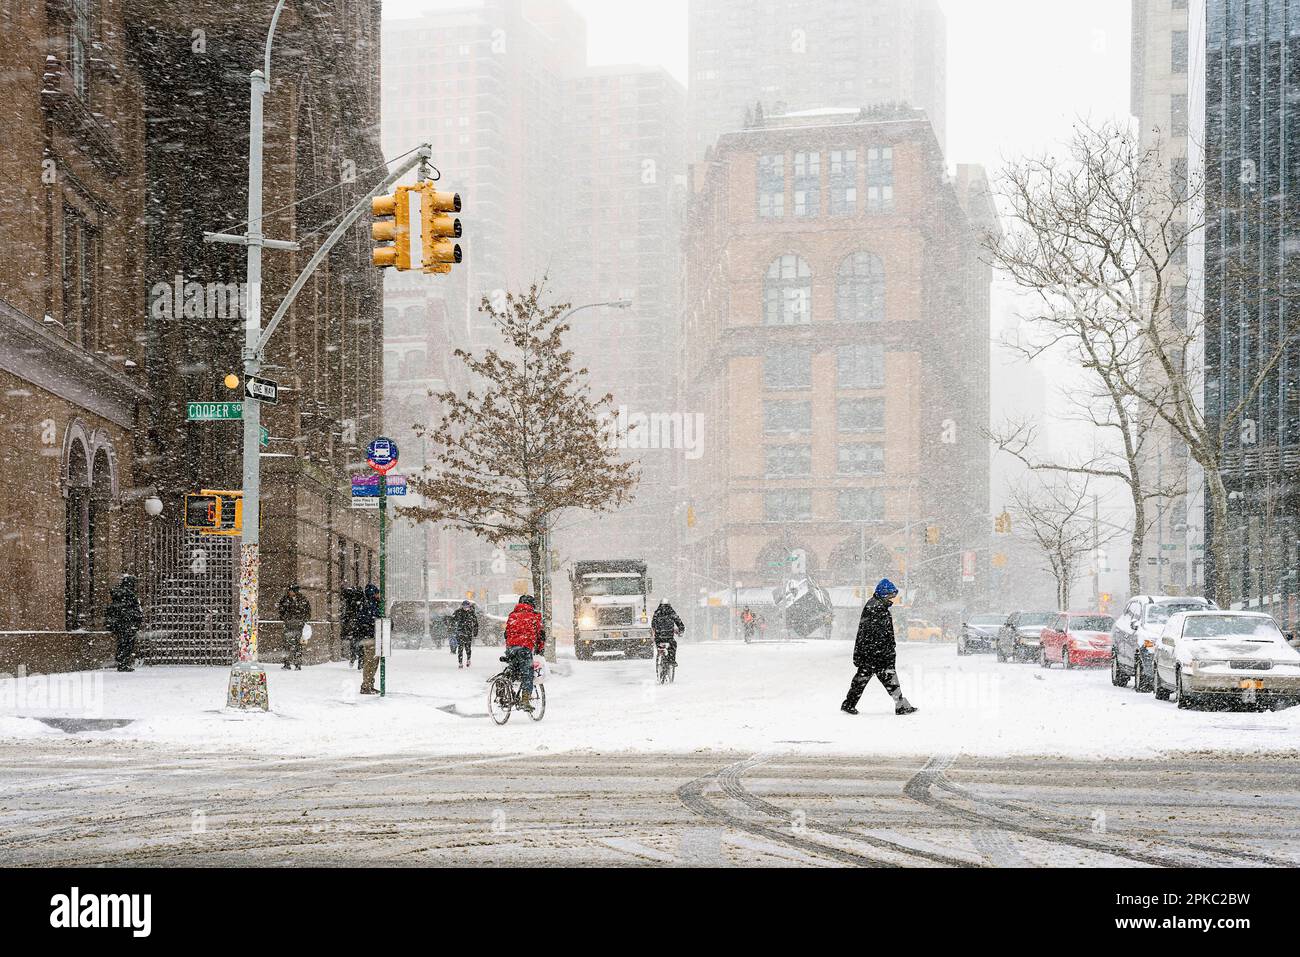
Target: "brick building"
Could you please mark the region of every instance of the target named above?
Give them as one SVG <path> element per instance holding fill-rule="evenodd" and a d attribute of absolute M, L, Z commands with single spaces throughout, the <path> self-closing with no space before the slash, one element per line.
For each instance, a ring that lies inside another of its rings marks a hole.
<path fill-rule="evenodd" d="M 685 255 L 685 326 L 680 354 L 684 408 L 707 411 L 709 436 L 702 459 L 687 463 L 686 546 L 680 571 L 689 591 L 725 595 L 733 586 L 770 588 L 801 566 L 827 586 L 860 586 L 886 574 L 900 577 L 928 610 L 975 597 L 976 584 L 963 581 L 962 554 L 976 552 L 977 576 L 987 582 L 989 452 L 981 431 L 988 419 L 989 271 L 978 255 L 979 232 L 995 222 L 982 169 L 959 166 L 957 178 L 947 177 L 933 129 L 919 110 L 821 111 L 768 119 L 763 126 L 721 136 L 710 162 L 695 167 Z"/>
<path fill-rule="evenodd" d="M 7 465 L 39 462 L 0 488 L 5 565 L 20 583 L 0 607 L 0 630 L 42 633 L 12 640 L 0 664 L 40 669 L 98 664 L 106 645 L 95 636 L 109 584 L 122 569 L 139 573 L 154 626 L 171 614 L 170 638 L 191 641 L 196 626 L 210 634 L 219 661 L 233 620 L 233 566 L 222 558 L 231 541 L 200 541 L 181 530 L 183 495 L 200 489 L 240 487 L 238 424 L 186 422 L 186 400 L 237 399 L 221 382 L 241 365 L 243 249 L 202 243 L 203 231 L 242 231 L 246 206 L 248 73 L 259 66 L 274 2 L 177 4 L 152 0 L 33 4 L 6 3 L 1 49 L 12 67 L 6 78 L 4 200 L 0 206 L 5 241 L 0 272 L 5 388 L 0 436 Z M 369 239 L 363 224 L 341 242 L 309 282 L 269 348 L 266 374 L 284 386 L 281 402 L 263 417 L 273 437 L 264 462 L 263 618 L 273 616 L 274 599 L 291 579 L 303 583 L 320 625 L 337 618 L 337 584 L 366 578 L 377 536 L 373 519 L 348 512 L 346 474 L 381 421 L 382 285 L 368 263 Z M 288 4 L 278 26 L 265 122 L 265 231 L 274 238 L 301 240 L 303 252 L 265 254 L 263 304 L 271 311 L 334 218 L 378 178 L 378 0 L 297 0 Z M 147 519 L 142 502 L 156 496 L 164 504 L 161 516 Z M 263 650 L 274 655 L 277 635 L 270 621 Z M 300 199 L 342 180 L 342 188 Z"/>

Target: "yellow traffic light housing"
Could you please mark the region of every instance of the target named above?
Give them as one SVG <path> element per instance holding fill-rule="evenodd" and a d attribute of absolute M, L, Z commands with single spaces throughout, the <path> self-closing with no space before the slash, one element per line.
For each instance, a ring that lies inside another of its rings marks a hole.
<path fill-rule="evenodd" d="M 381 268 L 393 267 L 400 271 L 411 270 L 411 242 L 409 192 L 413 187 L 399 185 L 393 195 L 379 196 L 372 199 L 372 212 L 376 219 L 371 228 L 372 238 L 377 242 L 386 244 L 372 249 L 372 265 Z"/>
<path fill-rule="evenodd" d="M 995 518 L 995 532 L 1003 534 L 1011 532 L 1011 517 L 1009 513 L 1005 511 Z"/>
<path fill-rule="evenodd" d="M 935 525 L 926 526 L 926 531 L 925 536 L 927 544 L 936 545 L 940 543 L 940 528 Z"/>
<path fill-rule="evenodd" d="M 463 259 L 461 246 L 453 240 L 462 237 L 462 227 L 460 219 L 448 214 L 459 212 L 462 208 L 460 193 L 437 191 L 431 182 L 421 183 L 422 270 L 426 273 L 450 273 L 452 265 L 461 263 Z"/>

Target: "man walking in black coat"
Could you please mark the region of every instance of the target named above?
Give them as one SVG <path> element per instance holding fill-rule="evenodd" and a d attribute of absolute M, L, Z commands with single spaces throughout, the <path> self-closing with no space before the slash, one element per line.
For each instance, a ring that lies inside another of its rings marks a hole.
<path fill-rule="evenodd" d="M 105 627 L 115 636 L 115 658 L 118 672 L 129 672 L 135 670 L 132 666 L 135 655 L 136 638 L 143 621 L 142 607 L 136 594 L 136 578 L 129 574 L 123 574 L 119 583 L 110 593 L 111 601 L 105 612 Z"/>
<path fill-rule="evenodd" d="M 890 607 L 899 595 L 897 587 L 887 579 L 882 579 L 876 588 L 873 597 L 864 605 L 854 646 L 853 663 L 857 669 L 840 710 L 852 715 L 859 714 L 856 707 L 867 684 L 873 675 L 877 676 L 895 702 L 895 714 L 900 715 L 911 714 L 917 710 L 903 696 L 896 672 L 896 647 L 893 623 Z"/>
<path fill-rule="evenodd" d="M 311 617 L 311 607 L 307 598 L 301 594 L 300 586 L 294 582 L 276 604 L 283 624 L 286 647 L 283 669 L 288 671 L 292 666 L 301 671 L 303 654 L 302 641 L 304 627 Z"/>
<path fill-rule="evenodd" d="M 356 633 L 364 654 L 362 669 L 363 673 L 360 694 L 379 694 L 373 685 L 378 666 L 378 651 L 374 632 L 376 620 L 383 617 L 383 611 L 380 605 L 378 587 L 372 583 L 366 586 L 356 619 Z"/>
<path fill-rule="evenodd" d="M 467 667 L 471 664 L 472 646 L 472 641 L 477 636 L 479 629 L 478 617 L 472 603 L 465 599 L 451 617 L 451 633 L 456 639 L 458 667 Z"/>

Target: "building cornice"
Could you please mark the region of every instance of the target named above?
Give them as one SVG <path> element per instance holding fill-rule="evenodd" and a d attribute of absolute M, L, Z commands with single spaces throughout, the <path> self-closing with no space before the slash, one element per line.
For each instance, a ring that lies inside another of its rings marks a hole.
<path fill-rule="evenodd" d="M 95 415 L 129 429 L 137 425 L 136 406 L 149 400 L 150 392 L 107 363 L 103 358 L 89 353 L 0 298 L 0 368 Z"/>

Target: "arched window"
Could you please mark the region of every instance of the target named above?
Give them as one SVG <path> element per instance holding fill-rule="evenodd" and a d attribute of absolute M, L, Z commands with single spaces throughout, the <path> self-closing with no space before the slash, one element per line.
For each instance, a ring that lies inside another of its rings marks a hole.
<path fill-rule="evenodd" d="M 858 252 L 847 257 L 840 265 L 836 282 L 836 319 L 842 322 L 878 322 L 884 320 L 884 270 L 880 257 L 868 252 Z"/>
<path fill-rule="evenodd" d="M 798 255 L 786 254 L 774 260 L 767 271 L 764 283 L 764 298 L 765 302 L 764 323 L 771 325 L 783 325 L 804 324 L 811 322 L 811 272 L 806 262 Z"/>

